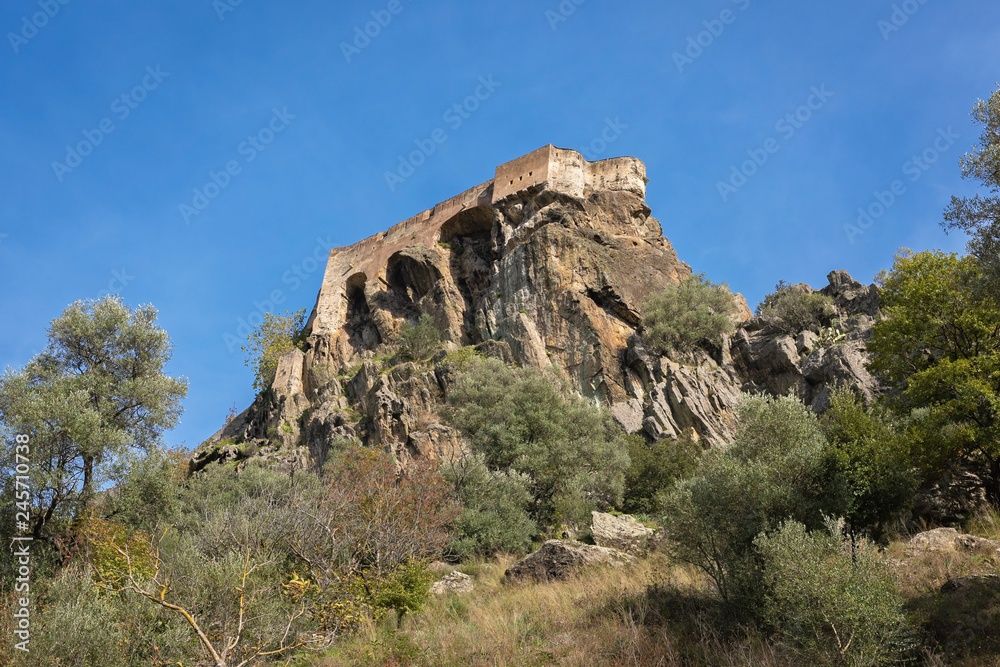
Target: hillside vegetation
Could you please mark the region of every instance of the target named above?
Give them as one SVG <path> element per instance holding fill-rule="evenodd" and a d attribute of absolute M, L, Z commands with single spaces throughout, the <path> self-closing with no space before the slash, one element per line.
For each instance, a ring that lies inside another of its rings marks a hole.
<path fill-rule="evenodd" d="M 902 250 L 870 289 L 835 271 L 826 291 L 780 282 L 751 319 L 728 288 L 696 275 L 664 284 L 637 313 L 598 290 L 589 304 L 625 332 L 621 401 L 615 404 L 572 384 L 590 372 L 582 361 L 569 372 L 548 360 L 517 358 L 517 338 L 465 344 L 442 334 L 429 314 L 406 310 L 394 341 L 356 352 L 378 336 L 371 321 L 353 323 L 339 355 L 362 363 L 333 371 L 303 328 L 304 312 L 269 317 L 247 342 L 259 398 L 194 453 L 166 450 L 162 435 L 179 420 L 187 381 L 165 375 L 172 346 L 152 307 L 131 308 L 115 297 L 75 303 L 51 324 L 44 353 L 0 378 L 0 539 L 31 539 L 30 568 L 14 550 L 0 550 L 0 664 L 71 666 L 416 665 L 1000 665 L 1000 264 L 996 196 L 953 201 L 947 223 L 972 233 L 969 255 Z M 974 111 L 984 128 L 982 144 L 963 160 L 963 172 L 998 193 L 1000 91 Z"/>

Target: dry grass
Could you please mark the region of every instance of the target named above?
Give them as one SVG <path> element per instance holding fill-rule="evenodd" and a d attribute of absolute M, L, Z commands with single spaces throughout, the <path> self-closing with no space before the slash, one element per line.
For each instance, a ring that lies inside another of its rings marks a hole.
<path fill-rule="evenodd" d="M 886 558 L 899 582 L 901 591 L 915 620 L 923 627 L 927 664 L 932 666 L 947 665 L 958 667 L 1000 667 L 1000 597 L 994 587 L 972 586 L 958 593 L 942 595 L 940 587 L 951 580 L 969 576 L 1000 574 L 1000 554 L 991 549 L 976 551 L 961 550 L 911 554 L 905 546 L 910 536 L 903 534 L 886 549 Z M 1000 515 L 994 510 L 987 510 L 976 516 L 965 529 L 970 534 L 1000 541 Z"/>
<path fill-rule="evenodd" d="M 662 556 L 655 555 L 626 567 L 592 569 L 571 580 L 537 585 L 506 586 L 501 579 L 512 559 L 466 565 L 457 568 L 475 578 L 476 590 L 470 595 L 438 597 L 394 634 L 386 627 L 370 627 L 354 642 L 311 664 L 317 667 L 423 665 L 439 667 L 474 667 L 528 665 L 667 667 L 678 665 L 781 665 L 773 649 L 753 633 L 723 634 L 712 620 L 714 610 L 699 578 L 682 569 L 671 567 Z"/>
<path fill-rule="evenodd" d="M 534 666 L 538 665 L 652 667 L 695 666 L 769 666 L 797 664 L 758 631 L 729 628 L 709 587 L 698 573 L 671 564 L 658 553 L 626 567 L 591 569 L 568 581 L 534 585 L 506 586 L 502 577 L 513 558 L 463 564 L 456 569 L 474 577 L 476 588 L 473 594 L 435 598 L 421 612 L 406 619 L 402 627 L 371 626 L 332 652 L 305 664 L 314 667 L 460 667 Z M 958 598 L 942 596 L 939 588 L 948 580 L 968 575 L 1000 574 L 1000 558 L 990 552 L 936 552 L 916 557 L 906 551 L 909 534 L 899 534 L 883 554 L 895 573 L 913 618 L 923 629 L 925 666 L 1000 667 L 1000 602 L 974 590 Z M 969 533 L 1000 541 L 1000 514 L 987 511 L 966 527 Z"/>

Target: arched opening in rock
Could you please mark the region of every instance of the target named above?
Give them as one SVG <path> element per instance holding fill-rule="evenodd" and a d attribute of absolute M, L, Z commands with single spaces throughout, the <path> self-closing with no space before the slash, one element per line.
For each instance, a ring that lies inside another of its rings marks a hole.
<path fill-rule="evenodd" d="M 391 300 L 387 305 L 394 315 L 412 319 L 417 319 L 422 311 L 420 306 L 422 301 L 435 290 L 436 285 L 440 278 L 438 271 L 428 262 L 422 261 L 402 252 L 398 252 L 391 256 L 386 266 L 386 279 Z"/>
<path fill-rule="evenodd" d="M 373 348 L 381 343 L 381 338 L 374 324 L 365 292 L 367 278 L 364 273 L 358 273 L 349 277 L 345 284 L 345 310 L 344 327 L 350 342 L 356 349 L 366 348 Z"/>
<path fill-rule="evenodd" d="M 483 295 L 488 291 L 494 258 L 492 235 L 496 213 L 491 207 L 481 206 L 461 211 L 441 226 L 439 241 L 451 250 L 450 269 L 455 283 L 464 300 L 463 327 L 463 343 L 476 344 L 482 341 L 482 334 L 476 324 L 476 313 L 483 308 Z"/>

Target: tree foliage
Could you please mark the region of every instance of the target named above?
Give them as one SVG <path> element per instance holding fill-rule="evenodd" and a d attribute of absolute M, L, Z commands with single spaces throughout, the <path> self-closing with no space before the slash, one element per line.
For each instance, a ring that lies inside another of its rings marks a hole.
<path fill-rule="evenodd" d="M 664 354 L 688 353 L 698 344 L 707 344 L 717 347 L 721 346 L 723 337 L 733 332 L 736 309 L 734 297 L 727 285 L 711 283 L 703 274 L 695 274 L 687 277 L 678 284 L 672 284 L 649 297 L 643 306 L 643 332 L 646 342 L 654 349 Z"/>
<path fill-rule="evenodd" d="M 803 285 L 791 285 L 781 280 L 776 286 L 774 292 L 767 294 L 756 310 L 756 314 L 774 327 L 787 334 L 793 335 L 806 330 L 817 331 L 836 313 L 832 297 L 816 292 L 811 292 Z"/>
<path fill-rule="evenodd" d="M 457 498 L 463 507 L 455 524 L 449 550 L 459 557 L 490 556 L 500 553 L 518 553 L 527 549 L 538 529 L 530 514 L 533 498 L 530 490 L 531 480 L 526 474 L 511 470 L 490 470 L 483 455 L 474 453 L 453 462 L 446 462 L 443 469 L 444 476 L 452 484 Z"/>
<path fill-rule="evenodd" d="M 758 536 L 754 543 L 764 562 L 765 616 L 771 624 L 778 628 L 784 644 L 796 655 L 798 664 L 845 665 L 867 667 L 903 662 L 913 657 L 916 633 L 909 623 L 893 579 L 879 558 L 876 546 L 865 541 L 852 541 L 844 536 L 841 522 L 828 520 L 826 530 L 807 531 L 806 526 L 794 521 L 784 522 L 777 530 Z"/>
<path fill-rule="evenodd" d="M 7 369 L 0 381 L 0 484 L 5 504 L 14 500 L 12 471 L 15 465 L 15 435 L 30 436 L 31 531 L 36 538 L 45 536 L 45 525 L 85 515 L 96 491 L 111 479 L 116 469 L 127 468 L 133 456 L 155 450 L 164 431 L 176 425 L 182 410 L 180 401 L 187 393 L 187 381 L 165 375 L 164 369 L 172 354 L 168 334 L 156 324 L 157 312 L 151 305 L 130 309 L 118 297 L 106 297 L 98 301 L 77 301 L 49 325 L 47 348 L 20 370 Z M 5 516 L 11 507 L 4 505 Z"/>
<path fill-rule="evenodd" d="M 834 455 L 850 489 L 852 498 L 850 507 L 844 516 L 849 522 L 851 531 L 865 532 L 875 539 L 883 539 L 888 528 L 911 507 L 918 480 L 913 468 L 910 443 L 905 427 L 879 406 L 868 407 L 855 395 L 844 388 L 833 393 L 828 410 L 821 417 L 820 422 Z"/>
<path fill-rule="evenodd" d="M 427 357 L 435 348 L 439 344 L 441 337 L 432 317 L 425 312 L 420 317 L 416 325 L 406 321 L 402 326 L 399 338 L 399 348 L 402 355 L 412 360 L 421 360 Z"/>
<path fill-rule="evenodd" d="M 248 337 L 248 343 L 241 348 L 246 355 L 245 364 L 254 371 L 255 377 L 253 387 L 258 391 L 263 391 L 270 387 L 274 380 L 280 357 L 303 343 L 305 315 L 305 308 L 293 313 L 287 312 L 283 315 L 265 314 L 263 322 L 252 331 Z"/>
<path fill-rule="evenodd" d="M 634 514 L 654 514 L 657 507 L 656 497 L 662 492 L 669 490 L 677 480 L 685 479 L 694 473 L 703 450 L 702 446 L 692 436 L 690 432 L 686 432 L 676 439 L 666 438 L 650 445 L 641 436 L 635 435 L 628 437 L 628 449 L 630 464 L 625 476 L 625 487 L 622 510 Z"/>
<path fill-rule="evenodd" d="M 839 516 L 849 507 L 849 492 L 837 470 L 815 416 L 799 400 L 789 397 L 775 398 L 746 396 L 739 410 L 738 425 L 731 446 L 705 454 L 694 477 L 681 481 L 661 498 L 664 530 L 671 538 L 669 550 L 676 559 L 702 569 L 712 579 L 722 597 L 732 609 L 749 614 L 760 613 L 762 565 L 753 543 L 758 534 L 775 529 L 782 521 L 791 518 L 813 528 L 822 526 L 824 515 Z"/>
<path fill-rule="evenodd" d="M 876 324 L 868 348 L 872 354 L 871 368 L 898 390 L 889 404 L 903 416 L 914 416 L 909 432 L 916 444 L 914 456 L 930 473 L 966 456 L 980 463 L 990 480 L 990 491 L 994 499 L 1000 498 L 1000 320 L 1000 303 L 975 287 L 982 275 L 979 262 L 972 256 L 963 257 L 938 251 L 915 253 L 905 251 L 899 254 L 882 290 L 884 319 Z"/>
<path fill-rule="evenodd" d="M 581 522 L 588 520 L 591 509 L 617 505 L 621 500 L 625 470 L 628 465 L 627 447 L 624 434 L 608 412 L 577 396 L 564 398 L 550 380 L 530 368 L 512 368 L 495 359 L 476 359 L 460 372 L 448 397 L 449 407 L 447 417 L 467 438 L 474 452 L 482 455 L 488 468 L 495 471 L 513 470 L 531 479 L 530 490 L 535 502 L 531 516 L 543 526 L 556 521 Z"/>
<path fill-rule="evenodd" d="M 994 296 L 1000 295 L 1000 87 L 986 100 L 978 100 L 972 112 L 973 120 L 983 128 L 979 140 L 972 150 L 960 159 L 962 178 L 977 180 L 986 189 L 987 195 L 976 194 L 972 197 L 954 197 L 945 213 L 943 225 L 947 231 L 957 229 L 970 234 L 969 252 L 978 259 L 983 268 L 987 287 Z"/>

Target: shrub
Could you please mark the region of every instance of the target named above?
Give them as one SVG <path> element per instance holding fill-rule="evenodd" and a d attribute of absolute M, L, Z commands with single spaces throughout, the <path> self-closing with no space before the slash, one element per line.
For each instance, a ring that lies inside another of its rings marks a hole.
<path fill-rule="evenodd" d="M 241 347 L 246 356 L 246 365 L 254 370 L 255 378 L 253 386 L 257 391 L 264 391 L 273 383 L 279 359 L 283 354 L 294 349 L 303 343 L 305 314 L 305 308 L 293 313 L 287 312 L 283 315 L 265 314 L 264 320 L 248 337 L 248 344 Z"/>
<path fill-rule="evenodd" d="M 694 565 L 707 573 L 732 611 L 755 616 L 761 609 L 761 564 L 752 544 L 758 534 L 775 528 L 789 517 L 812 527 L 822 526 L 824 515 L 841 515 L 849 504 L 849 494 L 827 449 L 827 444 L 814 414 L 796 398 L 746 397 L 739 410 L 738 423 L 732 446 L 705 454 L 694 477 L 677 483 L 673 489 L 661 495 L 664 531 L 671 536 L 669 551 L 676 560 Z"/>
<path fill-rule="evenodd" d="M 463 507 L 454 527 L 449 551 L 462 558 L 473 556 L 489 556 L 499 553 L 516 553 L 526 550 L 530 545 L 532 536 L 537 533 L 537 526 L 528 513 L 534 499 L 529 489 L 532 480 L 526 475 L 512 470 L 488 470 L 483 454 L 470 454 L 455 462 L 446 463 L 443 469 L 444 476 L 453 486 L 456 495 Z"/>
<path fill-rule="evenodd" d="M 723 338 L 734 330 L 735 303 L 733 295 L 725 284 L 714 284 L 702 274 L 690 275 L 678 284 L 669 286 L 649 297 L 643 306 L 643 320 L 644 338 L 651 348 L 665 354 L 689 353 L 698 344 L 709 344 L 717 347 L 721 346 Z"/>
<path fill-rule="evenodd" d="M 767 587 L 765 616 L 780 632 L 784 642 L 797 656 L 802 664 L 811 663 L 865 667 L 902 661 L 911 656 L 916 646 L 915 633 L 908 621 L 893 578 L 880 562 L 874 545 L 864 541 L 853 543 L 842 534 L 843 522 L 830 520 L 827 530 L 808 531 L 802 524 L 792 521 L 786 522 L 775 532 L 761 535 L 754 541 L 764 564 L 764 580 Z"/>
<path fill-rule="evenodd" d="M 851 530 L 866 532 L 876 540 L 884 538 L 888 527 L 910 509 L 918 483 L 917 476 L 914 472 L 908 439 L 904 430 L 892 420 L 888 414 L 878 407 L 866 407 L 850 390 L 842 389 L 833 393 L 829 408 L 819 420 L 851 492 L 852 502 L 846 516 Z"/>
<path fill-rule="evenodd" d="M 531 516 L 542 526 L 555 522 L 588 522 L 591 509 L 616 506 L 621 502 L 625 471 L 628 465 L 626 437 L 608 412 L 577 396 L 563 398 L 553 383 L 532 368 L 512 369 L 496 359 L 477 359 L 459 373 L 448 397 L 449 408 L 445 416 L 468 440 L 474 452 L 481 454 L 489 470 L 513 470 L 530 478 L 530 490 L 536 501 Z"/>
<path fill-rule="evenodd" d="M 696 469 L 703 447 L 687 432 L 678 439 L 665 438 L 649 446 L 641 436 L 630 436 L 628 440 L 628 449 L 630 465 L 625 475 L 625 489 L 622 507 L 624 511 L 634 514 L 653 514 L 656 509 L 656 496 L 662 491 L 670 489 L 677 480 L 689 477 Z"/>
<path fill-rule="evenodd" d="M 432 317 L 425 313 L 420 316 L 417 325 L 408 322 L 403 324 L 399 337 L 399 350 L 402 355 L 412 360 L 421 360 L 427 357 L 440 342 L 440 333 L 435 325 Z"/>
<path fill-rule="evenodd" d="M 832 298 L 817 292 L 810 292 L 803 286 L 794 286 L 781 281 L 776 286 L 775 291 L 765 296 L 762 303 L 758 305 L 756 313 L 771 325 L 787 334 L 795 334 L 807 330 L 817 331 L 837 313 Z"/>

